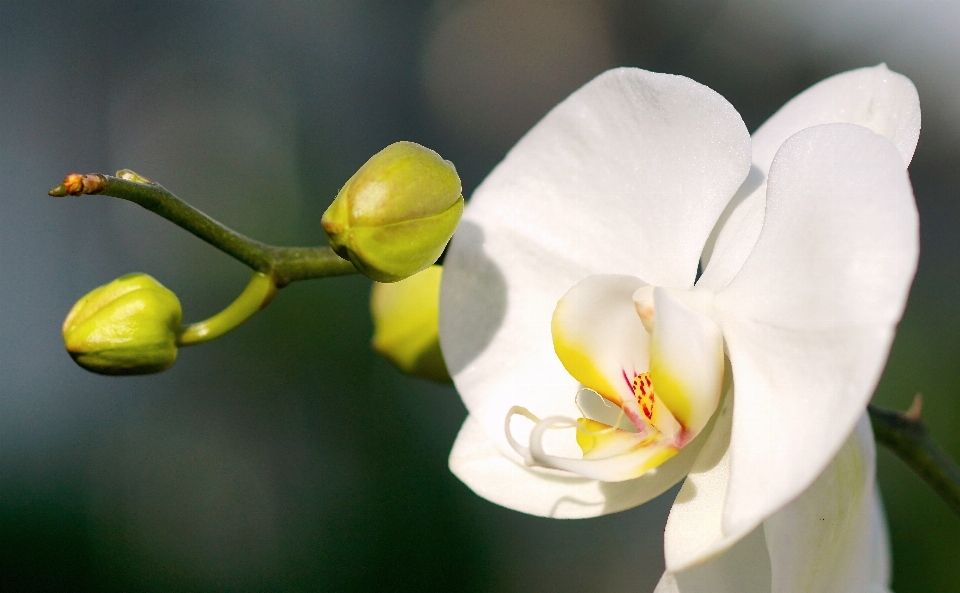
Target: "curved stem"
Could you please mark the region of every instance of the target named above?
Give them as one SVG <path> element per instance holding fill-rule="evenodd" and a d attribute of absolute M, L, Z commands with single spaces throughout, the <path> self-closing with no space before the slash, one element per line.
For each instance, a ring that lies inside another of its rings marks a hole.
<path fill-rule="evenodd" d="M 268 275 L 258 272 L 254 272 L 248 285 L 235 301 L 219 313 L 203 321 L 192 324 L 181 329 L 177 339 L 177 346 L 187 346 L 199 344 L 210 341 L 217 338 L 238 326 L 267 305 L 272 299 L 276 292 L 277 288 L 272 278 Z"/>
<path fill-rule="evenodd" d="M 113 176 L 97 174 L 82 175 L 74 174 L 68 175 L 62 184 L 50 190 L 49 195 L 59 197 L 70 195 L 102 194 L 130 201 L 170 221 L 260 273 L 272 276 L 277 287 L 283 287 L 292 281 L 356 273 L 356 269 L 350 262 L 339 257 L 328 247 L 281 247 L 271 246 L 249 238 L 225 226 L 179 198 L 161 186 L 130 171 L 124 170 Z"/>
<path fill-rule="evenodd" d="M 277 284 L 281 288 L 294 281 L 360 273 L 351 262 L 340 257 L 330 247 L 270 247 L 269 252 L 273 262 L 272 274 Z"/>
<path fill-rule="evenodd" d="M 905 413 L 882 409 L 870 404 L 868 410 L 876 440 L 888 448 L 929 484 L 954 512 L 960 515 L 960 468 L 930 437 L 926 426 L 920 416 L 922 401 L 921 396 L 917 395 L 911 408 Z"/>

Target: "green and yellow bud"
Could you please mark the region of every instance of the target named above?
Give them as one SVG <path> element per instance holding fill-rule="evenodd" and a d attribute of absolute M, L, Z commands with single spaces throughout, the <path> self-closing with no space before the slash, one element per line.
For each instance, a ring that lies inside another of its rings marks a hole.
<path fill-rule="evenodd" d="M 397 142 L 387 147 L 372 157 L 347 181 L 323 216 L 321 222 L 331 245 L 338 255 L 351 261 L 362 273 L 379 282 L 394 282 L 413 275 L 436 262 L 458 225 L 464 205 L 460 180 L 453 165 L 431 150 L 411 142 Z"/>
<path fill-rule="evenodd" d="M 62 329 L 66 350 L 81 367 L 96 373 L 110 375 L 133 375 L 160 372 L 172 366 L 177 356 L 176 340 L 182 317 L 181 305 L 175 294 L 147 274 L 137 273 L 121 277 L 88 293 L 75 304 L 66 317 Z"/>
<path fill-rule="evenodd" d="M 434 265 L 404 280 L 392 284 L 375 283 L 371 296 L 371 309 L 374 325 L 373 348 L 405 374 L 429 379 L 443 383 L 452 383 L 441 353 L 439 341 L 439 295 L 442 267 Z"/>

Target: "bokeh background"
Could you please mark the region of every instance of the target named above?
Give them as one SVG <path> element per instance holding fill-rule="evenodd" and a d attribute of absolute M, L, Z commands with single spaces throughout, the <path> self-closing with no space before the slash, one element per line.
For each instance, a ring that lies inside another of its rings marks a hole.
<path fill-rule="evenodd" d="M 68 172 L 137 170 L 246 234 L 280 244 L 322 244 L 318 219 L 340 186 L 369 156 L 393 141 L 406 138 L 432 147 L 457 165 L 469 193 L 514 142 L 557 101 L 602 70 L 622 64 L 687 75 L 715 89 L 735 105 L 752 131 L 791 96 L 830 74 L 882 62 L 912 78 L 920 91 L 924 126 L 911 171 L 921 216 L 922 252 L 919 273 L 876 402 L 904 409 L 916 392 L 924 393 L 932 433 L 956 459 L 960 454 L 960 4 L 945 2 L 828 2 L 560 0 L 469 0 L 455 1 L 295 0 L 268 2 L 42 1 L 0 3 L 0 585 L 3 591 L 651 591 L 663 568 L 661 533 L 676 489 L 637 509 L 593 520 L 565 522 L 523 516 L 480 500 L 447 471 L 446 457 L 465 412 L 454 390 L 403 377 L 369 351 L 368 280 L 355 277 L 296 284 L 284 290 L 266 311 L 214 344 L 184 350 L 172 371 L 147 378 L 104 378 L 81 371 L 64 352 L 58 326 L 74 301 L 91 288 L 131 271 L 148 272 L 178 293 L 190 321 L 206 317 L 233 299 L 248 278 L 244 267 L 137 206 L 102 197 L 52 199 L 45 192 Z M 896 592 L 960 591 L 960 521 L 899 461 L 883 451 L 879 471 L 893 536 Z"/>

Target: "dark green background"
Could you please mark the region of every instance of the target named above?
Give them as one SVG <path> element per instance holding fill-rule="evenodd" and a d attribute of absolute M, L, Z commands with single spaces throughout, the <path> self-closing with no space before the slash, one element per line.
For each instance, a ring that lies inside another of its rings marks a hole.
<path fill-rule="evenodd" d="M 368 280 L 352 277 L 292 285 L 251 322 L 214 344 L 183 351 L 171 372 L 147 378 L 103 378 L 80 371 L 63 351 L 58 325 L 73 302 L 89 289 L 127 272 L 146 271 L 177 292 L 191 321 L 216 312 L 243 287 L 247 271 L 227 257 L 132 205 L 97 197 L 55 200 L 44 195 L 67 171 L 137 170 L 238 229 L 263 240 L 289 244 L 321 243 L 318 219 L 344 180 L 371 154 L 399 138 L 421 142 L 457 164 L 468 193 L 548 107 L 607 66 L 630 65 L 691 76 L 729 98 L 752 131 L 783 102 L 828 74 L 883 61 L 916 81 L 925 122 L 911 173 L 922 218 L 921 268 L 876 401 L 903 409 L 917 391 L 925 395 L 931 432 L 953 456 L 960 459 L 960 164 L 957 33 L 960 16 L 949 4 L 811 3 L 807 9 L 755 2 L 423 2 L 343 0 L 320 2 L 37 2 L 0 4 L 0 445 L 0 589 L 7 591 L 651 591 L 662 570 L 662 530 L 675 490 L 638 509 L 593 520 L 565 522 L 523 516 L 477 498 L 448 472 L 445 460 L 465 411 L 454 391 L 401 376 L 369 351 Z M 879 473 L 893 534 L 896 592 L 960 591 L 960 521 L 896 459 L 881 451 Z"/>

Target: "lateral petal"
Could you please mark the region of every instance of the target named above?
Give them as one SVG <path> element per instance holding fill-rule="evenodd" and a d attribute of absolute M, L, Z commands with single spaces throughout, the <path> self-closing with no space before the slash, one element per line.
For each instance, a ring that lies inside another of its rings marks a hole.
<path fill-rule="evenodd" d="M 713 301 L 729 354 L 737 396 L 731 439 L 731 475 L 724 513 L 724 531 L 750 530 L 809 487 L 838 451 L 860 417 L 878 381 L 915 272 L 919 245 L 917 211 L 900 155 L 888 140 L 862 127 L 846 124 L 832 124 L 806 129 L 785 142 L 771 168 L 766 220 L 757 245 L 737 277 Z"/>

